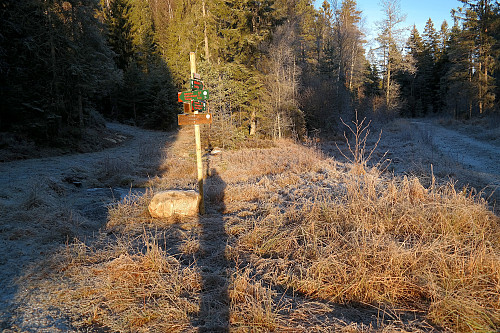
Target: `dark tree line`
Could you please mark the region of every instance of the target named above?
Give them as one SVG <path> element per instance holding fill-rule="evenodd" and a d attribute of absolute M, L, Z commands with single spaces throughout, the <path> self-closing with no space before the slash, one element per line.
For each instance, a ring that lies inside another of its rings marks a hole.
<path fill-rule="evenodd" d="M 46 139 L 57 135 L 62 126 L 80 127 L 90 123 L 97 117 L 89 102 L 105 94 L 113 78 L 118 74 L 114 72 L 113 56 L 103 37 L 100 22 L 92 15 L 97 8 L 97 4 L 89 0 L 67 2 L 57 1 L 12 1 L 6 0 L 0 6 L 1 37 L 0 52 L 0 96 L 1 102 L 0 125 L 1 130 L 10 130 L 25 131 L 36 137 Z"/>
<path fill-rule="evenodd" d="M 422 34 L 414 27 L 405 46 L 407 66 L 399 70 L 395 79 L 400 89 L 396 106 L 399 113 L 404 116 L 423 116 L 431 114 L 449 114 L 457 118 L 470 118 L 499 112 L 498 87 L 498 71 L 500 63 L 499 41 L 500 7 L 498 3 L 490 0 L 461 0 L 462 6 L 451 11 L 454 22 L 451 28 L 445 20 L 437 30 L 432 20 L 428 20 Z"/>
<path fill-rule="evenodd" d="M 313 128 L 336 129 L 340 115 L 352 115 L 355 111 L 388 117 L 400 115 L 413 117 L 439 113 L 469 118 L 490 113 L 498 113 L 500 14 L 498 2 L 487 0 L 461 0 L 462 6 L 453 10 L 454 23 L 451 27 L 445 22 L 437 29 L 430 18 L 423 32 L 413 29 L 408 40 L 403 40 L 403 16 L 398 0 L 382 0 L 381 5 L 385 18 L 379 23 L 378 46 L 368 51 L 362 25 L 362 13 L 355 0 L 324 1 L 320 8 L 315 8 L 312 0 L 162 0 L 4 0 L 0 6 L 0 131 L 19 131 L 44 141 L 62 134 L 68 129 L 76 130 L 102 123 L 102 116 L 143 126 L 165 129 L 175 127 L 180 106 L 176 99 L 176 91 L 186 90 L 189 75 L 188 56 L 190 51 L 196 51 L 199 71 L 211 92 L 211 110 L 215 117 L 211 135 L 226 146 L 250 136 L 279 138 L 286 136 L 301 137 Z"/>
<path fill-rule="evenodd" d="M 168 66 L 157 50 L 155 32 L 148 2 L 118 0 L 98 2 L 93 0 L 33 0 L 17 1 L 5 0 L 0 6 L 0 109 L 0 131 L 11 131 L 25 134 L 42 142 L 52 141 L 63 135 L 78 136 L 81 129 L 90 126 L 102 125 L 102 115 L 115 119 L 155 128 L 173 128 L 177 109 L 176 92 Z"/>

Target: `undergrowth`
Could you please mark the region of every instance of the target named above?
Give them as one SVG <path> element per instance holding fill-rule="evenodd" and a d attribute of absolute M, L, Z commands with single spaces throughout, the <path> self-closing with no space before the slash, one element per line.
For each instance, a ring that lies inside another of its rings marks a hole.
<path fill-rule="evenodd" d="M 217 209 L 208 207 L 208 215 L 189 220 L 153 220 L 146 214 L 149 195 L 118 204 L 109 210 L 109 222 L 99 241 L 89 246 L 77 241 L 59 254 L 57 282 L 61 297 L 76 327 L 99 326 L 122 332 L 173 331 L 208 331 L 200 315 L 207 281 L 199 261 L 208 257 L 224 280 L 218 284 L 227 287 L 228 323 L 231 332 L 396 332 L 413 331 L 493 332 L 500 330 L 500 219 L 489 210 L 486 202 L 466 189 L 458 191 L 452 183 L 425 188 L 417 177 L 401 178 L 383 175 L 376 169 L 342 164 L 326 157 L 316 150 L 289 142 L 266 149 L 248 149 L 224 152 L 222 156 L 211 157 L 210 167 L 220 179 L 216 182 L 208 178 L 207 202 L 218 205 Z M 184 173 L 178 177 L 172 171 L 184 169 L 183 163 L 191 157 L 187 155 L 176 162 L 175 156 L 165 163 L 165 176 L 151 181 L 153 191 L 171 186 L 190 189 L 193 183 Z M 349 308 L 337 309 L 343 304 L 367 314 L 375 314 L 376 319 L 355 320 L 357 315 L 349 316 Z M 224 258 L 211 259 L 210 253 L 218 242 L 225 242 Z M 225 235 L 210 236 L 210 228 L 220 220 Z M 217 267 L 217 260 L 227 260 L 228 265 Z"/>

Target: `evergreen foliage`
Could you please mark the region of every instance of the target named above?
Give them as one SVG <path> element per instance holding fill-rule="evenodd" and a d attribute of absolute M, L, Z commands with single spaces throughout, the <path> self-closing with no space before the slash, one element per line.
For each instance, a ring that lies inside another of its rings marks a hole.
<path fill-rule="evenodd" d="M 397 114 L 414 117 L 447 112 L 457 117 L 469 117 L 498 112 L 500 49 L 500 10 L 498 2 L 490 0 L 460 0 L 461 6 L 453 10 L 454 24 L 451 29 L 445 21 L 438 30 L 430 18 L 421 34 L 413 27 L 405 46 L 401 24 L 405 19 L 397 0 L 385 0 L 380 2 L 386 18 L 379 23 L 378 48 L 366 52 L 360 11 L 355 0 L 325 1 L 316 9 L 312 0 L 167 0 L 163 1 L 143 0 L 28 0 L 22 1 L 4 0 L 0 7 L 0 96 L 1 100 L 0 130 L 22 132 L 46 142 L 63 134 L 67 128 L 79 130 L 98 123 L 97 111 L 108 118 L 161 129 L 174 128 L 180 108 L 175 92 L 188 89 L 189 68 L 188 53 L 196 52 L 199 71 L 212 93 L 211 111 L 214 115 L 213 133 L 228 146 L 249 136 L 276 138 L 288 136 L 301 137 L 313 129 L 337 130 L 339 116 L 350 117 L 357 111 L 393 117 Z"/>
<path fill-rule="evenodd" d="M 102 111 L 106 116 L 150 128 L 165 129 L 173 128 L 176 124 L 176 114 L 179 107 L 176 100 L 176 91 L 170 71 L 158 50 L 155 26 L 153 19 L 153 13 L 149 4 L 146 0 L 107 0 L 102 2 L 102 12 L 107 28 L 108 42 L 115 54 L 115 63 L 122 73 L 121 80 L 117 80 L 111 92 L 108 97 L 111 102 Z"/>
<path fill-rule="evenodd" d="M 72 127 L 82 128 L 95 122 L 94 101 L 97 97 L 105 95 L 110 83 L 116 76 L 109 49 L 101 33 L 102 24 L 93 16 L 98 4 L 91 0 L 54 1 L 40 1 L 36 0 L 16 1 L 5 0 L 0 7 L 1 27 L 1 57 L 0 99 L 2 99 L 0 117 L 0 130 L 8 130 L 26 134 L 37 140 L 45 142 L 56 140 L 63 128 Z"/>

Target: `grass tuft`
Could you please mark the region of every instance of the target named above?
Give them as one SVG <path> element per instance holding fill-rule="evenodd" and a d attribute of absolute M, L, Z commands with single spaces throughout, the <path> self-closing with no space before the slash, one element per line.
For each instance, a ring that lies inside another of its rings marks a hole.
<path fill-rule="evenodd" d="M 137 332 L 179 332 L 189 326 L 191 316 L 199 311 L 197 294 L 201 287 L 201 276 L 196 267 L 183 267 L 179 261 L 160 247 L 158 240 L 145 233 L 140 240 L 131 241 L 119 239 L 113 244 L 107 244 L 101 249 L 92 249 L 81 243 L 76 243 L 68 247 L 64 253 L 65 257 L 59 269 L 64 272 L 69 284 L 65 285 L 59 297 L 73 318 L 73 325 L 81 328 L 98 327 L 118 332 L 132 331 Z M 131 249 L 140 248 L 138 252 Z"/>
<path fill-rule="evenodd" d="M 212 177 L 206 181 L 208 215 L 195 220 L 153 221 L 146 212 L 153 190 L 140 197 L 131 197 L 110 207 L 107 229 L 109 234 L 102 233 L 100 240 L 89 246 L 79 242 L 69 245 L 56 261 L 59 274 L 55 279 L 61 300 L 77 328 L 99 327 L 121 332 L 155 332 L 204 330 L 211 319 L 203 317 L 203 311 L 213 314 L 209 304 L 218 304 L 215 310 L 224 308 L 226 300 L 211 299 L 227 293 L 230 329 L 236 332 L 428 332 L 432 331 L 491 332 L 500 330 L 500 219 L 489 210 L 488 203 L 468 190 L 457 190 L 453 183 L 427 187 L 417 178 L 388 176 L 363 164 L 363 172 L 325 157 L 318 150 L 283 141 L 271 148 L 228 151 L 209 160 Z M 177 161 L 171 154 L 162 178 L 150 180 L 152 188 L 174 187 L 189 188 L 193 186 L 194 170 L 184 164 L 191 156 L 181 156 Z M 349 314 L 349 308 L 342 308 L 340 317 L 336 308 L 345 305 L 370 313 L 366 308 L 377 310 L 374 315 Z M 188 144 L 188 140 L 180 136 L 178 148 Z"/>

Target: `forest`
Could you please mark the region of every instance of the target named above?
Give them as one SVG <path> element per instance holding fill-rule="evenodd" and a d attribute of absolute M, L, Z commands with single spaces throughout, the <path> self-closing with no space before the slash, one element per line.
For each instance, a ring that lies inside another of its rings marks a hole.
<path fill-rule="evenodd" d="M 355 0 L 0 0 L 0 329 L 4 332 L 331 332 L 381 333 L 396 332 L 500 332 L 500 5 L 498 0 L 459 0 L 450 11 L 452 22 L 428 22 L 422 30 L 407 26 L 400 0 L 377 0 L 382 17 L 371 31 L 366 29 L 365 14 Z M 210 93 L 211 125 L 193 126 L 178 127 L 178 115 L 184 111 L 176 93 L 190 90 L 190 52 L 195 52 L 197 71 Z M 163 206 L 165 214 L 157 214 L 155 206 Z M 381 134 L 368 138 L 371 129 Z"/>
<path fill-rule="evenodd" d="M 4 0 L 0 6 L 0 132 L 11 132 L 27 136 L 43 144 L 54 144 L 56 139 L 65 136 L 78 138 L 83 128 L 102 125 L 105 118 L 148 128 L 168 130 L 177 127 L 177 114 L 183 111 L 175 95 L 188 87 L 189 69 L 188 52 L 196 52 L 199 72 L 211 94 L 210 109 L 214 114 L 213 137 L 227 147 L 247 137 L 279 138 L 286 137 L 302 138 L 315 129 L 328 134 L 338 129 L 341 116 L 349 119 L 355 112 L 373 118 L 415 117 L 446 115 L 459 119 L 469 119 L 499 113 L 500 77 L 500 4 L 491 0 L 459 0 L 460 7 L 450 9 L 454 22 L 433 22 L 430 18 L 421 33 L 414 26 L 408 35 L 404 21 L 405 17 L 398 0 L 382 0 L 379 5 L 384 17 L 377 25 L 376 47 L 368 49 L 362 11 L 355 0 L 324 1 L 319 8 L 310 0 L 67 0 Z"/>

